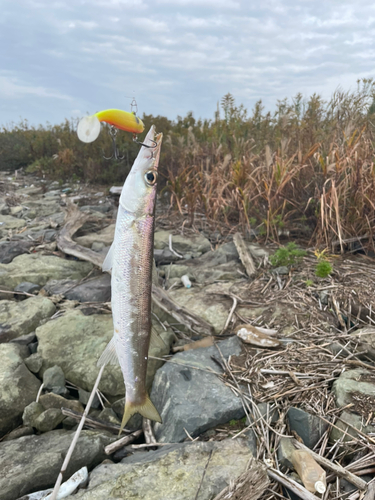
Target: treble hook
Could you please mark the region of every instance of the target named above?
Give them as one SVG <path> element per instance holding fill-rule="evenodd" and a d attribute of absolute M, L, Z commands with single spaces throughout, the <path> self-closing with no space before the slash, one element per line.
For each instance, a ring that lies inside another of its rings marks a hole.
<path fill-rule="evenodd" d="M 124 156 L 119 156 L 119 151 L 116 145 L 116 138 L 118 130 L 114 126 L 110 125 L 109 126 L 109 135 L 111 136 L 113 147 L 113 153 L 110 157 L 106 157 L 103 150 L 103 158 L 107 160 L 109 160 L 113 158 L 117 160 L 122 160 L 126 157 Z"/>
<path fill-rule="evenodd" d="M 150 139 L 153 144 L 154 145 L 147 145 L 139 141 L 138 140 L 136 134 L 134 134 L 133 137 L 133 141 L 138 144 L 144 147 L 151 149 L 155 149 L 157 146 L 157 145 L 156 141 Z M 153 150 L 151 153 L 151 159 L 153 156 Z"/>

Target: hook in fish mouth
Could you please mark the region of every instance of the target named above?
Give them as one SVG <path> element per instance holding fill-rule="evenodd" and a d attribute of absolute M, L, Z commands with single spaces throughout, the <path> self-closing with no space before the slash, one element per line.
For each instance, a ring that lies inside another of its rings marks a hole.
<path fill-rule="evenodd" d="M 153 149 L 157 147 L 157 142 L 151 139 L 150 139 L 153 144 L 154 145 L 146 145 L 146 144 L 139 141 L 138 140 L 135 134 L 133 137 L 133 141 L 138 144 L 147 148 L 151 148 Z"/>

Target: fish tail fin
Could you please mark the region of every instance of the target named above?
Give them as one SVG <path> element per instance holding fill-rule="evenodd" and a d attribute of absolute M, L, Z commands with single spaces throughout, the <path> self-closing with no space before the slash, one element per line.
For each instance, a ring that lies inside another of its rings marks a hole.
<path fill-rule="evenodd" d="M 146 396 L 145 402 L 138 405 L 130 403 L 126 400 L 124 412 L 119 433 L 120 436 L 125 426 L 134 414 L 139 413 L 145 418 L 156 421 L 162 424 L 162 420 L 157 410 L 148 396 Z"/>

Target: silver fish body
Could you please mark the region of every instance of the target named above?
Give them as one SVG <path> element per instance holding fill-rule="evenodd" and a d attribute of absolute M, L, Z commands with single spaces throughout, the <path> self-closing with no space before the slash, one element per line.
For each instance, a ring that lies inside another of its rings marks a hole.
<path fill-rule="evenodd" d="M 125 408 L 120 433 L 132 414 L 139 413 L 152 420 L 161 421 L 159 414 L 148 397 L 146 386 L 146 374 L 151 331 L 151 299 L 155 205 L 157 172 L 162 138 L 161 133 L 154 139 L 155 130 L 152 126 L 145 140 L 145 144 L 152 145 L 155 139 L 156 146 L 150 149 L 142 147 L 124 184 L 120 198 L 116 224 L 114 241 L 103 264 L 103 270 L 112 270 L 111 284 L 112 288 L 112 311 L 114 327 L 114 336 L 99 360 L 99 365 L 118 360 L 124 377 L 126 392 Z"/>

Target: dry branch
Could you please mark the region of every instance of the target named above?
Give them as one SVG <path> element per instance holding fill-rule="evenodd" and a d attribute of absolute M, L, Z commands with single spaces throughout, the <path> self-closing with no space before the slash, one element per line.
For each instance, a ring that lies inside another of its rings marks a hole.
<path fill-rule="evenodd" d="M 264 466 L 259 461 L 252 461 L 250 464 L 250 468 L 237 478 L 233 485 L 228 486 L 213 499 L 216 500 L 224 500 L 228 499 L 233 500 L 257 500 L 269 486 L 269 480 Z"/>
<path fill-rule="evenodd" d="M 239 255 L 240 259 L 246 270 L 247 275 L 250 277 L 255 274 L 256 270 L 252 257 L 248 250 L 244 241 L 240 233 L 236 233 L 233 237 L 233 241 L 235 245 Z"/>
<path fill-rule="evenodd" d="M 105 452 L 108 456 L 109 455 L 113 453 L 127 445 L 130 444 L 143 434 L 143 430 L 141 429 L 140 429 L 112 443 L 105 448 Z"/>
<path fill-rule="evenodd" d="M 303 500 L 321 500 L 317 496 L 310 492 L 305 488 L 297 482 L 275 469 L 270 468 L 266 470 L 270 477 L 281 484 L 287 488 Z"/>

